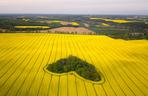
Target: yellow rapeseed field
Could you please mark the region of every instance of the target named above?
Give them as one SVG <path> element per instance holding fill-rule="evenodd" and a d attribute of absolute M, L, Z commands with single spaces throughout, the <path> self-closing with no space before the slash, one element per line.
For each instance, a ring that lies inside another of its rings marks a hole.
<path fill-rule="evenodd" d="M 148 96 L 148 40 L 135 40 L 127 41 L 119 39 L 113 39 L 109 37 L 100 35 L 101 36 L 93 35 L 77 35 L 55 34 L 44 34 L 40 33 L 38 34 L 34 33 L 26 34 L 19 33 L 15 34 L 0 34 L 0 96 Z M 55 75 L 47 73 L 43 70 L 46 65 L 55 62 L 61 58 L 65 58 L 70 55 L 76 56 L 92 64 L 101 71 L 105 79 L 105 82 L 100 84 L 95 84 L 86 81 L 82 79 L 78 78 L 72 74 L 62 75 Z"/>
<path fill-rule="evenodd" d="M 110 26 L 110 25 L 106 23 L 102 23 L 102 26 L 106 26 L 106 27 Z"/>
<path fill-rule="evenodd" d="M 103 20 L 111 22 L 120 23 L 124 23 L 133 22 L 131 21 L 130 21 L 122 19 L 112 19 L 100 18 L 89 18 L 92 20 Z"/>
<path fill-rule="evenodd" d="M 72 22 L 72 25 L 75 26 L 79 26 L 79 23 L 75 22 Z"/>
<path fill-rule="evenodd" d="M 57 20 L 53 20 L 50 22 L 55 23 L 60 23 L 62 21 Z"/>
<path fill-rule="evenodd" d="M 34 29 L 38 28 L 43 29 L 47 29 L 51 27 L 48 26 L 15 26 L 15 28 L 20 29 L 27 29 L 25 28 Z"/>
<path fill-rule="evenodd" d="M 131 21 L 126 20 L 118 19 L 116 20 L 105 20 L 107 21 L 111 21 L 117 23 L 127 23 Z"/>

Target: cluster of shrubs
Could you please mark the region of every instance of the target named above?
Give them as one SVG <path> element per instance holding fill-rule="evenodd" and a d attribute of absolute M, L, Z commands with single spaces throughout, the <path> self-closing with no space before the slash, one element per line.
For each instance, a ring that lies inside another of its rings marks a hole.
<path fill-rule="evenodd" d="M 80 59 L 74 56 L 69 56 L 69 57 L 65 59 L 61 59 L 54 63 L 48 65 L 47 70 L 48 70 L 55 73 L 65 73 L 67 72 L 74 71 L 79 75 L 84 78 L 92 81 L 97 81 L 101 80 L 101 78 L 99 74 L 94 66 L 88 63 L 87 62 Z"/>

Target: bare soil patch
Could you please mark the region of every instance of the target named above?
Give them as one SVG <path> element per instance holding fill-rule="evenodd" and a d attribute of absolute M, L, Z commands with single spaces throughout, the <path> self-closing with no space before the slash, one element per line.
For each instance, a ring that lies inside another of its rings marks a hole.
<path fill-rule="evenodd" d="M 62 33 L 75 34 L 94 34 L 96 33 L 86 28 L 80 27 L 59 27 L 61 28 L 56 28 L 48 30 L 52 33 Z"/>

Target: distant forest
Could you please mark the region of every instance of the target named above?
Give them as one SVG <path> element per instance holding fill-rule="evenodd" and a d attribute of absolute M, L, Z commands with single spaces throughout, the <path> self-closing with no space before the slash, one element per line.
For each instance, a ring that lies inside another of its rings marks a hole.
<path fill-rule="evenodd" d="M 49 30 L 54 28 L 65 27 L 83 27 L 91 30 L 95 32 L 96 32 L 97 35 L 106 35 L 114 38 L 129 39 L 148 39 L 148 17 L 146 16 L 138 16 L 140 17 L 132 16 L 96 16 L 84 15 L 86 16 L 80 15 L 0 15 L 0 33 L 10 33 L 25 32 L 27 33 L 32 32 L 36 32 L 38 33 L 45 29 L 46 32 L 50 32 Z M 75 26 L 71 24 L 64 25 L 60 23 L 60 21 L 65 22 L 76 22 L 79 24 Z M 18 28 L 15 26 L 39 26 L 41 27 L 30 28 L 32 27 L 26 28 Z M 130 22 L 121 23 L 115 22 L 112 20 L 126 20 Z M 97 19 L 89 19 L 95 17 Z"/>

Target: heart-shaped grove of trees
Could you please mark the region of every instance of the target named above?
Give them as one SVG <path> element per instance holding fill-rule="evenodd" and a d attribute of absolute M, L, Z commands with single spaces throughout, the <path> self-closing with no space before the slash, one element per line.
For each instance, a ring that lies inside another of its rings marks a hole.
<path fill-rule="evenodd" d="M 94 65 L 93 67 L 93 65 L 86 62 L 87 61 L 82 60 L 79 58 L 75 56 L 70 56 L 67 58 L 63 58 L 53 63 L 48 65 L 46 68 L 47 70 L 51 72 L 60 74 L 62 73 L 75 72 L 80 76 L 88 80 L 95 81 L 99 81 L 101 80 L 101 76 L 97 70 L 96 69 Z"/>

